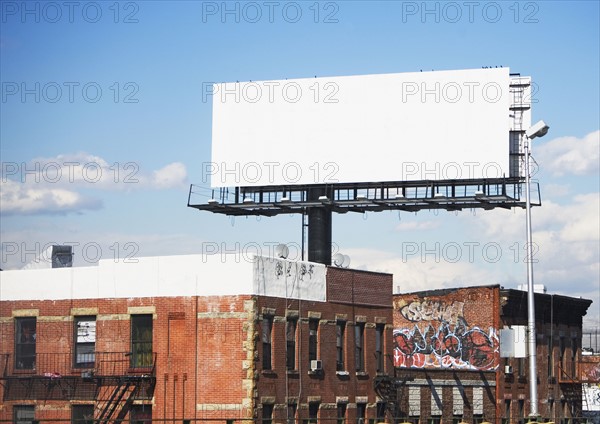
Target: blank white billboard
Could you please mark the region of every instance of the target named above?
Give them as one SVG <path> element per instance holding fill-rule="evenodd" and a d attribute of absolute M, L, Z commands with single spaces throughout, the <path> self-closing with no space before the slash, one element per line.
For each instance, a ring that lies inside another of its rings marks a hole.
<path fill-rule="evenodd" d="M 203 174 L 210 177 L 212 187 L 331 183 L 346 182 L 441 180 L 502 177 L 509 175 L 509 68 L 484 69 L 352 76 L 216 84 L 211 87 L 213 103 L 212 163 L 204 164 Z"/>

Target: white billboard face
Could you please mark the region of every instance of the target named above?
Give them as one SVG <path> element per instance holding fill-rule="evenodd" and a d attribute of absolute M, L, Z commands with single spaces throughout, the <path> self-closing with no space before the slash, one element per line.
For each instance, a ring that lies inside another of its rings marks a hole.
<path fill-rule="evenodd" d="M 212 164 L 205 164 L 203 172 L 211 177 L 211 187 L 334 183 L 349 182 L 439 180 L 482 178 L 498 178 L 509 175 L 509 68 L 371 75 L 217 84 L 213 86 Z"/>

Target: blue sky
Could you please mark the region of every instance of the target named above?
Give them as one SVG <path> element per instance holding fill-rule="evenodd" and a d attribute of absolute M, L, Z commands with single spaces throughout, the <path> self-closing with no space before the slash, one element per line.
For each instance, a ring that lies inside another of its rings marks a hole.
<path fill-rule="evenodd" d="M 203 100 L 202 86 L 208 82 L 238 81 L 477 68 L 500 65 L 533 77 L 536 87 L 533 119 L 550 123 L 550 133 L 534 145 L 544 206 L 533 211 L 534 240 L 539 246 L 536 280 L 552 292 L 594 299 L 587 321 L 600 326 L 599 209 L 599 5 L 598 1 L 566 2 L 285 2 L 203 2 L 199 1 L 77 2 L 2 2 L 0 35 L 2 199 L 1 211 L 2 269 L 19 268 L 47 243 L 75 243 L 76 265 L 87 265 L 97 257 L 105 258 L 200 252 L 209 248 L 233 249 L 255 243 L 266 248 L 276 242 L 301 243 L 300 217 L 232 218 L 200 212 L 186 207 L 189 183 L 203 184 L 201 164 L 210 160 L 212 103 Z M 395 284 L 405 291 L 464 285 L 499 283 L 509 288 L 525 282 L 524 243 L 524 213 L 520 211 L 393 213 L 334 217 L 334 243 L 352 258 L 352 266 L 395 273 Z M 368 144 L 352 147 L 369 156 Z"/>

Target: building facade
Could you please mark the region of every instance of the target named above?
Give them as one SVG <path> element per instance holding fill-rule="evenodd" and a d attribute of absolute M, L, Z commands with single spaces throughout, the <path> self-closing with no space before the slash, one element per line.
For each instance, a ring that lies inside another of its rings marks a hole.
<path fill-rule="evenodd" d="M 492 285 L 394 295 L 394 357 L 399 385 L 397 417 L 409 422 L 473 422 L 522 423 L 527 421 L 530 410 L 529 397 L 529 369 L 526 354 L 527 293 Z M 592 302 L 588 300 L 540 293 L 535 293 L 538 387 L 538 411 L 542 420 L 569 423 L 582 418 L 585 407 L 582 395 L 582 383 L 588 375 L 586 361 L 582 354 L 582 318 Z"/>
<path fill-rule="evenodd" d="M 328 267 L 308 262 L 294 262 L 281 259 L 191 255 L 174 257 L 144 258 L 130 264 L 101 261 L 96 267 L 68 268 L 2 272 L 0 303 L 0 420 L 19 422 L 119 422 L 126 419 L 132 422 L 255 421 L 263 422 L 349 420 L 382 420 L 386 406 L 373 390 L 373 377 L 393 372 L 393 365 L 386 354 L 393 349 L 392 275 Z"/>

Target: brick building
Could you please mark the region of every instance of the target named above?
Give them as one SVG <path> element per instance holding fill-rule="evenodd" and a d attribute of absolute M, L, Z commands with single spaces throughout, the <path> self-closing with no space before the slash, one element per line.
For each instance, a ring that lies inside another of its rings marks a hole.
<path fill-rule="evenodd" d="M 395 401 L 397 405 L 396 416 L 406 422 L 473 422 L 518 423 L 527 421 L 529 410 L 528 360 L 525 356 L 527 313 L 527 292 L 502 288 L 497 285 L 428 291 L 394 295 L 394 358 L 398 388 Z M 539 414 L 546 420 L 566 423 L 575 418 L 582 417 L 585 402 L 582 398 L 582 382 L 600 381 L 600 373 L 596 376 L 593 363 L 581 355 L 582 319 L 591 303 L 589 300 L 541 293 L 535 293 Z"/>
<path fill-rule="evenodd" d="M 392 275 L 328 267 L 321 264 L 257 257 L 187 255 L 168 257 L 140 258 L 135 264 L 103 260 L 91 267 L 4 271 L 0 274 L 0 420 L 54 422 L 116 422 L 129 418 L 131 422 L 203 420 L 286 421 L 381 419 L 386 407 L 374 391 L 373 377 L 392 373 L 393 364 L 385 356 L 392 351 Z"/>

